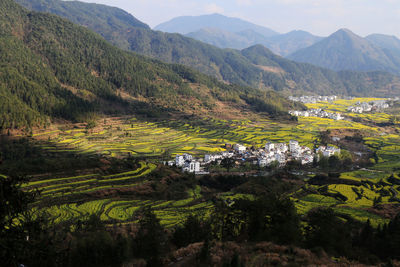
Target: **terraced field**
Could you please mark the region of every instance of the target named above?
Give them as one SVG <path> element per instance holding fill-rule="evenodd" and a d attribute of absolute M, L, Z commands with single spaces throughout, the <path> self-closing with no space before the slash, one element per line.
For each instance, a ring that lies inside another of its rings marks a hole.
<path fill-rule="evenodd" d="M 23 189 L 28 191 L 37 189 L 41 192 L 39 200 L 33 205 L 32 209 L 47 211 L 54 219 L 55 224 L 67 221 L 87 220 L 91 214 L 95 214 L 99 215 L 101 219 L 109 223 L 124 223 L 136 221 L 135 212 L 144 207 L 150 206 L 160 218 L 163 225 L 168 226 L 172 226 L 181 222 L 190 214 L 205 213 L 212 207 L 211 203 L 198 201 L 201 197 L 200 188 L 197 187 L 189 192 L 189 198 L 175 201 L 158 201 L 142 199 L 132 199 L 132 197 L 115 196 L 109 197 L 103 193 L 113 189 L 115 191 L 128 189 L 133 190 L 138 186 L 148 183 L 146 175 L 153 171 L 157 166 L 153 163 L 149 163 L 141 161 L 137 169 L 131 171 L 104 176 L 97 174 L 91 174 L 73 177 L 69 177 L 32 181 L 23 185 Z"/>
<path fill-rule="evenodd" d="M 153 171 L 160 160 L 171 160 L 175 154 L 188 153 L 199 156 L 224 150 L 225 143 L 240 143 L 250 146 L 260 147 L 269 142 L 288 142 L 293 139 L 298 140 L 300 144 L 312 148 L 319 143 L 320 132 L 331 129 L 345 129 L 360 130 L 369 134 L 362 142 L 377 156 L 371 160 L 372 166 L 364 169 L 343 173 L 340 178 L 357 182 L 368 181 L 361 186 L 353 186 L 345 184 L 333 184 L 328 187 L 327 195 L 314 193 L 293 199 L 300 214 L 304 214 L 316 207 L 329 206 L 338 211 L 364 221 L 371 219 L 375 225 L 386 220 L 368 210 L 378 202 L 382 204 L 390 204 L 399 203 L 397 196 L 400 190 L 387 179 L 392 176 L 400 181 L 400 139 L 399 130 L 388 133 L 377 127 L 348 120 L 338 121 L 329 119 L 300 117 L 297 123 L 280 123 L 267 120 L 252 121 L 246 120 L 240 121 L 212 120 L 208 119 L 189 121 L 174 120 L 151 122 L 141 121 L 134 118 L 115 118 L 102 121 L 93 129 L 85 129 L 84 125 L 69 129 L 55 129 L 34 133 L 33 137 L 49 140 L 51 144 L 42 148 L 50 152 L 65 152 L 102 155 L 109 157 L 147 159 L 141 161 L 135 170 L 105 176 L 95 173 L 72 177 L 61 177 L 50 179 L 34 180 L 23 186 L 27 190 L 39 189 L 42 193 L 36 208 L 49 210 L 58 223 L 67 220 L 85 219 L 92 213 L 100 214 L 102 220 L 112 223 L 117 222 L 124 223 L 136 220 L 135 214 L 140 207 L 150 206 L 154 209 L 164 225 L 172 226 L 178 223 L 191 212 L 208 214 L 212 208 L 212 203 L 201 201 L 200 189 L 190 192 L 190 198 L 173 201 L 155 201 L 147 199 L 137 199 L 103 196 L 102 192 L 112 190 L 116 191 L 131 190 L 147 183 L 146 176 Z M 357 117 L 366 121 L 387 122 L 390 116 L 382 113 L 360 114 L 351 114 L 346 111 L 347 107 L 359 101 L 370 101 L 376 99 L 356 99 L 352 100 L 339 100 L 333 103 L 308 104 L 308 108 L 322 108 L 332 112 L 341 112 L 350 117 Z M 228 202 L 242 196 L 229 194 L 220 196 Z M 347 200 L 333 197 L 337 193 Z"/>
<path fill-rule="evenodd" d="M 320 193 L 318 194 L 312 193 L 300 198 L 293 198 L 297 209 L 300 214 L 304 214 L 313 209 L 319 207 L 327 206 L 331 207 L 335 210 L 354 217 L 354 218 L 365 222 L 369 219 L 373 225 L 377 226 L 382 223 L 388 222 L 388 218 L 385 218 L 371 212 L 370 210 L 374 205 L 395 204 L 399 204 L 400 200 L 398 197 L 399 191 L 399 187 L 388 183 L 373 183 L 368 179 L 364 179 L 365 182 L 362 185 L 358 186 L 343 184 L 330 184 L 325 190 L 325 186 L 316 186 L 308 185 L 307 190 L 311 188 Z M 301 193 L 303 189 L 297 192 L 297 193 Z"/>
<path fill-rule="evenodd" d="M 301 144 L 312 147 L 314 142 L 318 137 L 318 133 L 314 130 L 306 132 L 301 124 L 299 128 L 289 124 L 278 124 L 267 120 L 254 122 L 246 121 L 201 120 L 191 124 L 179 121 L 141 122 L 134 119 L 117 119 L 98 126 L 95 130 L 78 129 L 38 133 L 34 134 L 43 138 L 47 135 L 53 145 L 43 147 L 51 152 L 61 152 L 70 151 L 76 153 L 96 153 L 111 157 L 167 157 L 171 159 L 175 154 L 188 153 L 195 155 L 201 155 L 223 151 L 225 143 L 241 143 L 249 146 L 254 145 L 262 147 L 266 142 L 288 142 L 292 139 L 298 140 Z"/>

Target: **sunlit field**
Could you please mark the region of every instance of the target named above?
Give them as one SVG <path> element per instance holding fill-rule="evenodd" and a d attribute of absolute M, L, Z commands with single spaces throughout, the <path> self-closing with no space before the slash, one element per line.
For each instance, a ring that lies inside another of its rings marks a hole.
<path fill-rule="evenodd" d="M 74 220 L 85 220 L 92 214 L 96 214 L 107 223 L 128 223 L 136 220 L 135 215 L 139 209 L 148 206 L 152 207 L 164 226 L 175 226 L 190 214 L 209 215 L 213 208 L 213 202 L 202 200 L 201 186 L 187 192 L 189 197 L 175 200 L 159 201 L 144 198 L 136 199 L 125 195 L 108 197 L 106 192 L 122 192 L 135 189 L 148 184 L 148 175 L 152 173 L 163 160 L 172 160 L 176 154 L 189 153 L 198 157 L 211 153 L 217 153 L 225 150 L 225 144 L 241 143 L 247 146 L 262 147 L 268 142 L 288 142 L 296 139 L 300 144 L 313 148 L 319 145 L 322 131 L 347 129 L 365 133 L 363 143 L 374 155 L 368 168 L 342 173 L 340 177 L 345 183 L 332 184 L 326 187 L 307 185 L 314 193 L 297 192 L 291 196 L 299 213 L 304 214 L 317 207 L 332 207 L 338 212 L 362 221 L 370 220 L 374 226 L 389 220 L 373 213 L 370 209 L 377 205 L 398 204 L 399 186 L 392 184 L 389 178 L 400 179 L 400 138 L 398 128 L 392 127 L 389 131 L 374 123 L 389 123 L 390 115 L 383 113 L 352 114 L 345 110 L 359 101 L 371 101 L 376 99 L 356 99 L 352 100 L 338 100 L 333 103 L 308 104 L 308 108 L 322 108 L 331 112 L 341 112 L 347 119 L 338 121 L 330 119 L 309 117 L 300 117 L 297 122 L 277 122 L 266 119 L 257 121 L 221 120 L 200 119 L 189 121 L 176 120 L 151 122 L 132 118 L 111 118 L 97 121 L 96 126 L 88 130 L 84 125 L 75 125 L 69 128 L 61 127 L 33 133 L 33 138 L 49 141 L 43 149 L 52 152 L 71 152 L 90 155 L 96 154 L 106 158 L 127 158 L 138 161 L 137 168 L 123 172 L 105 175 L 97 173 L 86 174 L 72 177 L 36 178 L 23 186 L 25 190 L 40 190 L 40 198 L 34 206 L 34 210 L 47 210 L 57 223 Z M 223 199 L 232 201 L 242 197 L 250 198 L 254 196 L 228 193 L 219 196 Z M 362 184 L 358 185 L 345 184 L 349 181 Z M 355 123 L 351 118 L 363 119 Z"/>

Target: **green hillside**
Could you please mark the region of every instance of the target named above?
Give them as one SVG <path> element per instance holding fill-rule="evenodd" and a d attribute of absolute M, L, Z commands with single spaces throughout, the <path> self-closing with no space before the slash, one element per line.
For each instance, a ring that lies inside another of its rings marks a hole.
<path fill-rule="evenodd" d="M 68 17 L 68 19 L 74 23 L 87 27 L 101 34 L 105 39 L 110 40 L 115 43 L 120 47 L 127 49 L 128 47 L 128 43 L 120 38 L 119 34 L 115 34 L 115 29 L 119 29 L 123 31 L 127 31 L 132 27 L 144 28 L 145 29 L 150 29 L 149 26 L 133 17 L 127 12 L 118 8 L 97 4 L 90 4 L 90 10 L 80 2 L 76 1 L 64 1 L 42 0 L 35 1 L 25 0 L 17 0 L 18 3 L 31 10 L 36 10 L 38 11 L 52 13 L 62 17 Z"/>
<path fill-rule="evenodd" d="M 144 113 L 148 115 L 157 115 L 157 111 L 169 111 L 182 114 L 214 114 L 220 102 L 230 103 L 227 107 L 275 113 L 284 112 L 290 103 L 274 93 L 263 93 L 255 89 L 223 84 L 218 81 L 179 65 L 170 65 L 141 57 L 114 47 L 98 35 L 83 27 L 78 26 L 56 16 L 43 13 L 29 12 L 10 0 L 0 2 L 0 95 L 0 128 L 17 128 L 48 123 L 51 118 L 59 118 L 78 121 L 90 119 L 95 113 L 114 114 Z M 261 108 L 250 106 L 256 98 Z"/>
<path fill-rule="evenodd" d="M 90 15 L 95 24 L 88 25 L 91 29 L 106 37 L 107 40 L 122 48 L 166 62 L 182 64 L 193 68 L 205 74 L 213 76 L 222 81 L 263 89 L 273 89 L 277 91 L 284 91 L 290 94 L 298 94 L 302 93 L 313 94 L 340 94 L 362 96 L 377 96 L 384 97 L 398 94 L 400 87 L 400 79 L 394 75 L 378 72 L 365 73 L 345 72 L 338 73 L 310 65 L 300 64 L 276 56 L 262 48 L 253 49 L 242 51 L 230 49 L 221 49 L 181 35 L 149 30 L 142 27 L 132 27 L 128 29 L 112 24 L 113 38 L 107 38 L 105 31 L 101 30 L 104 26 L 98 21 L 98 17 L 107 17 L 112 13 L 113 7 L 110 11 L 102 9 L 103 13 L 92 16 L 90 12 L 97 5 L 79 2 L 74 2 L 80 10 L 85 11 L 85 19 Z M 17 0 L 17 2 L 40 11 L 49 11 L 58 13 L 60 0 L 46 0 L 46 5 L 42 6 L 36 3 L 42 3 L 38 0 Z M 77 21 L 76 12 L 65 4 L 61 16 L 73 21 Z M 256 64 L 254 58 L 260 58 Z M 269 60 L 265 61 L 266 52 Z M 259 64 L 263 58 L 263 63 Z"/>

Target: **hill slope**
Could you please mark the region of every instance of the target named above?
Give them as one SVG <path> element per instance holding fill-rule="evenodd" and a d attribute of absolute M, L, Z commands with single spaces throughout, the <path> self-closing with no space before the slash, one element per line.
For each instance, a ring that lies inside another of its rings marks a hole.
<path fill-rule="evenodd" d="M 185 35 L 185 36 L 198 40 L 202 42 L 207 43 L 220 48 L 226 48 L 241 49 L 246 48 L 254 44 L 247 36 L 243 36 L 237 33 L 233 33 L 214 28 L 203 28 L 197 31 Z M 259 35 L 261 40 L 266 38 L 259 34 L 252 31 L 252 37 L 255 35 Z"/>
<path fill-rule="evenodd" d="M 183 114 L 211 115 L 217 112 L 226 112 L 223 107 L 227 107 L 231 110 L 268 112 L 273 115 L 283 112 L 293 104 L 273 92 L 263 93 L 255 89 L 223 84 L 214 79 L 182 66 L 170 65 L 149 59 L 115 48 L 98 35 L 83 27 L 79 26 L 53 15 L 27 11 L 11 0 L 1 0 L 0 8 L 0 129 L 24 127 L 47 123 L 51 118 L 61 118 L 71 120 L 84 120 L 98 112 L 109 114 L 129 114 L 137 112 L 153 115 L 158 110 L 176 112 Z"/>
<path fill-rule="evenodd" d="M 154 28 L 156 30 L 173 33 L 177 33 L 186 34 L 197 31 L 203 28 L 216 28 L 224 31 L 233 32 L 238 32 L 246 30 L 252 30 L 264 36 L 273 36 L 279 34 L 268 28 L 264 27 L 236 18 L 227 17 L 219 14 L 209 14 L 211 15 L 193 16 L 188 16 L 178 17 L 166 22 L 159 25 Z"/>
<path fill-rule="evenodd" d="M 386 35 L 380 34 L 371 34 L 365 38 L 376 46 L 382 48 L 382 49 L 386 49 L 394 51 L 400 51 L 400 41 L 397 37 L 393 36 Z"/>
<path fill-rule="evenodd" d="M 101 34 L 106 39 L 118 44 L 119 47 L 127 48 L 128 44 L 121 39 L 118 35 L 114 33 L 115 29 L 124 30 L 126 31 L 132 27 L 137 27 L 146 29 L 150 29 L 150 27 L 144 23 L 138 20 L 122 9 L 98 4 L 92 4 L 88 5 L 77 1 L 64 1 L 42 0 L 38 1 L 22 0 L 17 0 L 18 3 L 31 10 L 52 13 L 62 17 L 68 17 L 68 19 L 74 23 L 87 27 Z"/>
<path fill-rule="evenodd" d="M 251 49 L 252 54 L 230 49 L 221 49 L 178 34 L 172 34 L 135 27 L 124 30 L 123 28 L 113 26 L 114 39 L 107 39 L 120 47 L 166 62 L 183 64 L 194 68 L 206 74 L 211 75 L 223 81 L 264 89 L 268 88 L 293 94 L 305 93 L 310 94 L 341 94 L 362 96 L 366 95 L 383 96 L 398 95 L 400 88 L 399 78 L 389 74 L 380 72 L 368 73 L 360 73 L 348 72 L 338 73 L 309 65 L 289 61 L 275 55 L 263 48 Z M 46 0 L 52 9 L 57 7 L 58 0 Z M 81 3 L 83 9 L 90 9 L 92 4 Z M 67 19 L 72 16 L 73 10 L 63 13 Z M 33 3 L 40 2 L 40 0 L 17 0 L 17 2 L 26 1 Z M 255 34 L 252 32 L 246 31 L 241 34 Z M 121 43 L 128 44 L 128 47 L 120 46 Z M 269 55 L 268 60 L 264 60 L 267 53 Z M 94 25 L 93 30 L 99 29 Z M 100 34 L 105 35 L 100 30 Z M 256 61 L 257 57 L 261 58 Z"/>
<path fill-rule="evenodd" d="M 295 60 L 301 62 L 305 62 L 328 68 L 335 70 L 374 71 L 386 71 L 398 74 L 400 74 L 400 61 L 399 61 L 392 57 L 382 49 L 363 38 L 345 29 L 343 29 L 336 32 L 327 38 L 307 48 L 298 51 L 289 56 L 289 59 Z"/>
<path fill-rule="evenodd" d="M 299 50 L 310 46 L 318 42 L 324 38 L 316 36 L 304 31 L 297 30 L 299 31 L 292 31 L 288 33 L 275 36 L 268 38 L 265 43 L 261 43 L 274 52 L 282 56 L 286 56 L 295 52 Z"/>
<path fill-rule="evenodd" d="M 281 34 L 267 37 L 252 30 L 246 30 L 234 33 L 214 28 L 204 28 L 194 32 L 185 35 L 187 36 L 206 43 L 222 48 L 244 49 L 259 44 L 264 45 L 275 53 L 282 56 L 286 56 L 296 51 L 310 46 L 316 43 L 323 38 L 316 36 L 304 31 L 293 31 L 285 34 Z"/>

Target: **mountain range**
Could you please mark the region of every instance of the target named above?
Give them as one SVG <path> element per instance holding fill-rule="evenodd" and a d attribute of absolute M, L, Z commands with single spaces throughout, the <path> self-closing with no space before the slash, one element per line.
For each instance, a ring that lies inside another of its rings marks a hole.
<path fill-rule="evenodd" d="M 223 49 L 177 34 L 166 33 L 158 31 L 153 31 L 142 25 L 126 28 L 115 23 L 111 25 L 105 21 L 100 19 L 103 15 L 96 14 L 93 19 L 93 24 L 88 26 L 113 44 L 125 49 L 169 63 L 183 64 L 215 77 L 226 83 L 233 83 L 258 88 L 262 90 L 271 89 L 288 94 L 298 94 L 302 93 L 313 94 L 364 95 L 386 96 L 397 95 L 400 89 L 400 79 L 396 76 L 382 72 L 337 72 L 307 64 L 294 62 L 281 57 L 274 54 L 265 47 L 257 45 L 242 51 L 231 49 Z M 75 7 L 69 7 L 71 2 L 63 2 L 62 16 L 74 22 L 79 23 L 79 16 L 77 17 L 75 11 L 76 5 L 84 13 L 86 18 L 92 16 L 90 11 L 99 5 L 77 2 L 73 2 Z M 34 8 L 38 11 L 60 10 L 59 0 L 17 0 L 17 2 L 29 8 Z M 105 16 L 110 16 L 105 6 L 102 10 Z M 107 33 L 108 27 L 112 28 L 112 38 Z M 136 21 L 133 17 L 130 21 Z"/>
<path fill-rule="evenodd" d="M 284 34 L 280 34 L 268 28 L 264 28 L 242 20 L 228 17 L 218 14 L 209 15 L 178 17 L 157 26 L 153 29 L 166 32 L 175 33 L 179 33 L 203 42 L 211 44 L 221 48 L 227 48 L 242 49 L 259 44 L 263 45 L 270 49 L 275 53 L 284 56 L 288 55 L 302 48 L 308 47 L 322 39 L 322 37 L 315 36 L 305 31 L 294 31 Z"/>
<path fill-rule="evenodd" d="M 225 84 L 184 66 L 164 63 L 122 50 L 110 44 L 99 35 L 84 27 L 76 25 L 55 15 L 28 11 L 11 0 L 1 0 L 0 5 L 0 129 L 30 127 L 48 124 L 50 120 L 58 119 L 76 121 L 86 121 L 100 114 L 120 115 L 127 114 L 141 114 L 145 116 L 163 116 L 173 113 L 183 115 L 216 116 L 236 113 L 242 116 L 256 112 L 265 112 L 271 115 L 287 114 L 287 109 L 298 105 L 271 91 L 265 92 L 251 88 Z"/>
<path fill-rule="evenodd" d="M 221 48 L 228 48 L 243 49 L 260 43 L 275 53 L 295 61 L 300 62 L 308 63 L 338 71 L 350 70 L 355 71 L 386 71 L 397 75 L 400 74 L 400 40 L 394 36 L 378 34 L 373 34 L 364 38 L 359 36 L 347 29 L 342 29 L 325 38 L 313 35 L 304 31 L 294 31 L 284 34 L 264 34 L 253 30 L 250 26 L 246 27 L 249 23 L 238 19 L 238 22 L 242 22 L 241 27 L 219 27 L 223 21 L 227 24 L 233 19 L 220 15 L 215 14 L 193 17 L 179 17 L 158 26 L 154 29 L 160 29 L 169 32 L 178 32 L 200 41 L 214 45 Z M 185 31 L 178 25 L 190 25 Z M 219 23 L 212 24 L 216 17 Z M 188 30 L 193 32 L 187 33 Z"/>
<path fill-rule="evenodd" d="M 186 34 L 197 31 L 203 28 L 216 28 L 228 32 L 239 32 L 248 30 L 252 30 L 252 31 L 267 37 L 271 36 L 278 35 L 278 33 L 268 28 L 257 25 L 237 18 L 233 18 L 224 16 L 219 14 L 213 14 L 209 15 L 177 17 L 167 22 L 160 24 L 153 29 L 165 32 L 174 33 Z"/>
<path fill-rule="evenodd" d="M 372 35 L 364 39 L 347 29 L 341 29 L 323 40 L 308 47 L 291 54 L 288 58 L 300 62 L 304 62 L 336 70 L 372 71 L 377 70 L 400 74 L 400 62 L 399 58 L 400 52 L 400 41 L 396 38 L 383 35 Z"/>

